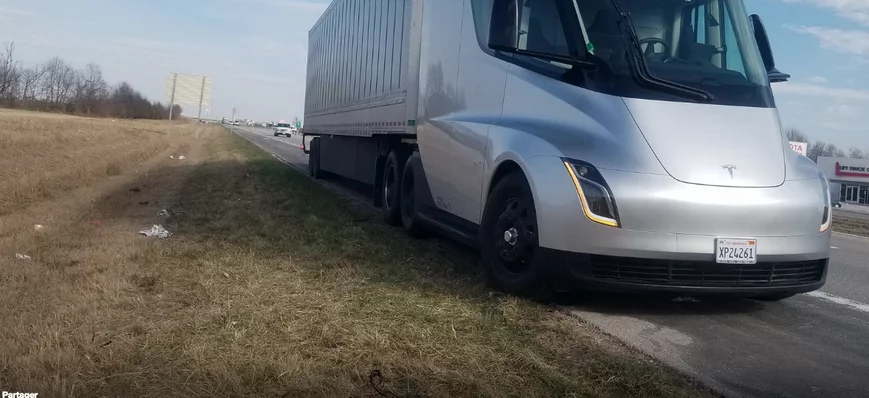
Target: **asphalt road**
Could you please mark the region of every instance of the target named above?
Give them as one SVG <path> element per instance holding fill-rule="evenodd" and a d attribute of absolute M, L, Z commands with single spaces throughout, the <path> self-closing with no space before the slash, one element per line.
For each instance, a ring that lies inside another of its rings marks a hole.
<path fill-rule="evenodd" d="M 869 239 L 833 234 L 832 255 L 827 284 L 821 290 L 773 303 L 744 299 L 709 299 L 640 297 L 598 294 L 581 295 L 564 306 L 567 311 L 617 337 L 629 345 L 699 380 L 710 387 L 728 396 L 743 397 L 850 397 L 869 396 L 869 304 L 869 261 Z M 237 133 L 293 166 L 307 170 L 307 156 L 299 149 L 300 137 L 273 137 L 269 129 L 233 128 Z"/>

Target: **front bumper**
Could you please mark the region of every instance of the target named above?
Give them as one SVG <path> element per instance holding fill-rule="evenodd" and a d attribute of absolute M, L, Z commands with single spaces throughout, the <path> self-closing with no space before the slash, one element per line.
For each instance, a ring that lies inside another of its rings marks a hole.
<path fill-rule="evenodd" d="M 782 186 L 767 188 L 741 188 L 706 186 L 681 183 L 668 175 L 645 174 L 608 170 L 600 170 L 612 190 L 618 209 L 621 228 L 597 224 L 585 216 L 575 188 L 571 182 L 561 159 L 541 156 L 531 159 L 526 168 L 535 198 L 538 222 L 538 236 L 554 280 L 584 287 L 614 290 L 752 294 L 795 293 L 815 290 L 824 285 L 829 255 L 831 231 L 819 232 L 823 208 L 822 191 L 818 180 L 786 181 Z M 722 265 L 715 263 L 715 243 L 717 238 L 757 238 L 757 264 L 749 266 Z"/>
<path fill-rule="evenodd" d="M 582 254 L 549 249 L 543 249 L 540 254 L 544 256 L 548 278 L 557 290 L 565 291 L 577 288 L 591 290 L 621 292 L 649 292 L 700 295 L 706 294 L 744 296 L 772 294 L 790 294 L 803 293 L 819 289 L 825 284 L 829 259 L 776 262 L 762 262 L 752 265 L 733 265 L 717 264 L 711 261 L 668 260 Z"/>

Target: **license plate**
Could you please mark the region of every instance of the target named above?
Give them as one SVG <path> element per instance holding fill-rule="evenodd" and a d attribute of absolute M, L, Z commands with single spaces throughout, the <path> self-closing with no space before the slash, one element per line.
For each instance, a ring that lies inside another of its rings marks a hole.
<path fill-rule="evenodd" d="M 720 264 L 756 264 L 757 241 L 753 239 L 724 239 L 720 238 L 716 240 L 716 262 Z"/>

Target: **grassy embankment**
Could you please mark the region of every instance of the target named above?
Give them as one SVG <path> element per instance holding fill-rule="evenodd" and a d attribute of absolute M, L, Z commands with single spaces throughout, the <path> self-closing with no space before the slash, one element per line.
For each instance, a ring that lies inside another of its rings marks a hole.
<path fill-rule="evenodd" d="M 649 361 L 567 314 L 518 298 L 491 293 L 480 280 L 475 256 L 441 239 L 414 241 L 221 128 L 160 122 L 100 120 L 0 110 L 0 338 L 0 390 L 37 392 L 44 396 L 377 396 L 379 391 L 388 396 L 694 396 L 706 394 L 680 376 Z M 136 233 L 158 222 L 175 234 L 167 239 L 149 239 Z M 155 214 L 163 208 L 179 212 L 166 219 Z M 15 253 L 26 254 L 30 259 L 16 259 Z"/>

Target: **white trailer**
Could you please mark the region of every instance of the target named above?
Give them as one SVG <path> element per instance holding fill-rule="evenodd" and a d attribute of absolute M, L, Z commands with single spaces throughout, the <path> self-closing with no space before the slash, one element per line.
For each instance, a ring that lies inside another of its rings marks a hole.
<path fill-rule="evenodd" d="M 334 0 L 309 33 L 309 45 L 304 136 L 317 135 L 306 152 L 314 151 L 311 174 L 319 177 L 323 171 L 371 184 L 376 184 L 377 169 L 387 154 L 377 155 L 393 143 L 416 135 L 416 112 L 419 83 L 419 26 L 420 2 L 411 0 L 382 0 L 370 2 L 347 0 Z"/>

